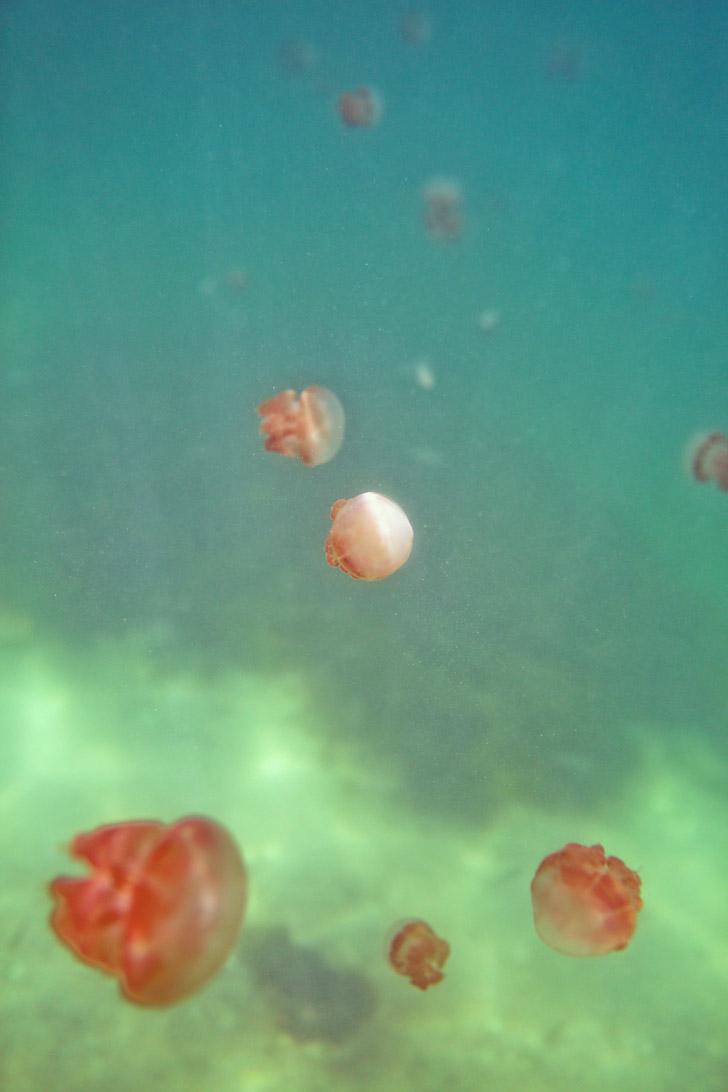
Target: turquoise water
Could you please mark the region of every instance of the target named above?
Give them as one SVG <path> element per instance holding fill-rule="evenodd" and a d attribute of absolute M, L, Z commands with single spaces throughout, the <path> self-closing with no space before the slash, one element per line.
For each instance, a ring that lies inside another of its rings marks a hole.
<path fill-rule="evenodd" d="M 720 4 L 431 4 L 431 37 L 413 45 L 399 35 L 397 4 L 201 3 L 5 3 L 1 69 L 3 283 L 0 292 L 0 717 L 0 946 L 0 1085 L 9 1092 L 148 1088 L 303 1089 L 648 1089 L 723 1092 L 726 1086 L 728 786 L 726 643 L 728 639 L 728 500 L 683 474 L 680 453 L 696 431 L 727 428 L 725 120 L 727 14 Z M 47 929 L 47 880 L 70 867 L 62 847 L 76 832 L 123 818 L 176 818 L 197 811 L 225 822 L 245 852 L 252 890 L 248 919 L 229 965 L 199 996 L 159 1013 L 120 1000 L 113 983 L 74 961 Z M 596 961 L 568 960 L 543 947 L 533 931 L 528 885 L 539 860 L 568 841 L 599 842 L 641 873 L 644 908 L 628 950 Z M 351 581 L 324 562 L 331 503 L 371 488 L 397 499 L 415 527 L 414 553 L 401 572 L 377 585 Z M 347 439 L 337 459 L 315 471 L 263 451 L 255 407 L 278 389 L 331 387 L 347 410 Z M 382 954 L 389 926 L 408 915 L 428 919 L 453 947 L 444 983 L 422 995 L 392 973 Z M 463 236 L 440 243 L 423 226 L 422 188 L 440 175 L 462 187 Z M 345 1036 L 333 1034 L 314 954 L 361 987 Z M 376 129 L 345 129 L 335 111 L 336 93 L 371 82 L 386 101 Z M 309 971 L 294 985 L 256 957 L 269 937 L 288 936 Z M 304 71 L 286 71 L 281 45 L 308 42 Z"/>

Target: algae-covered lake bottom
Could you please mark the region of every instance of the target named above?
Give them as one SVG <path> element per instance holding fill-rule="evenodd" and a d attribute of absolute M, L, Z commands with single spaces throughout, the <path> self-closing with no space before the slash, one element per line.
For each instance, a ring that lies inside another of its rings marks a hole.
<path fill-rule="evenodd" d="M 691 1092 L 718 1092 L 728 1071 L 724 1021 L 728 1005 L 728 944 L 724 919 L 728 856 L 728 766 L 692 733 L 654 723 L 623 726 L 635 745 L 632 771 L 589 809 L 505 804 L 481 824 L 409 806 L 398 770 L 363 748 L 359 737 L 332 739 L 306 672 L 200 672 L 151 666 L 144 632 L 127 641 L 75 652 L 20 638 L 5 656 L 0 703 L 19 731 L 2 737 L 0 760 L 15 772 L 0 793 L 2 858 L 6 862 L 0 908 L 4 987 L 0 1003 L 4 1088 L 127 1091 L 159 1084 L 179 1090 L 423 1088 L 531 1090 L 684 1088 L 688 1071 Z M 192 812 L 212 815 L 230 829 L 244 851 L 250 878 L 250 907 L 236 951 L 216 980 L 197 996 L 165 1011 L 136 1008 L 119 998 L 114 982 L 74 961 L 48 929 L 47 880 L 70 867 L 62 846 L 76 831 L 125 817 L 173 819 Z M 533 928 L 528 884 L 541 857 L 571 840 L 601 843 L 641 873 L 644 902 L 636 934 L 627 951 L 592 960 L 566 959 L 542 945 Z M 408 916 L 424 917 L 453 947 L 444 982 L 422 994 L 393 973 L 383 954 L 390 925 Z M 284 936 L 299 951 L 313 953 L 291 999 L 255 975 L 250 956 L 263 935 Z M 343 1001 L 354 1013 L 346 1030 L 316 984 L 324 966 L 353 984 Z M 356 983 L 372 1004 L 358 1004 Z"/>

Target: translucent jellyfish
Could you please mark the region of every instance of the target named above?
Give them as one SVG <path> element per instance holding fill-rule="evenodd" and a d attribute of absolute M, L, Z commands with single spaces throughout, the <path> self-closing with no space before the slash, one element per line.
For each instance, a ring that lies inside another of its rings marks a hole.
<path fill-rule="evenodd" d="M 230 954 L 243 919 L 247 897 L 247 878 L 242 856 L 228 831 L 210 819 L 193 815 L 168 825 L 155 821 L 131 821 L 103 826 L 73 838 L 69 854 L 91 866 L 92 874 L 86 877 L 56 877 L 48 887 L 56 904 L 49 921 L 58 938 L 72 950 L 79 960 L 117 978 L 123 996 L 141 1006 L 168 1006 L 197 991 L 215 975 Z"/>
<path fill-rule="evenodd" d="M 554 81 L 563 82 L 575 82 L 581 80 L 585 74 L 586 66 L 584 52 L 580 46 L 561 41 L 553 44 L 545 64 L 544 71 L 547 78 Z"/>
<path fill-rule="evenodd" d="M 696 481 L 703 482 L 714 481 L 721 490 L 728 491 L 728 437 L 723 433 L 716 431 L 697 434 L 685 448 L 684 461 L 686 470 Z"/>
<path fill-rule="evenodd" d="M 317 466 L 328 462 L 337 454 L 343 444 L 345 424 L 345 414 L 339 399 L 330 391 L 323 387 L 311 386 L 303 391 L 299 398 L 294 390 L 286 390 L 261 404 L 257 411 L 263 419 L 260 428 L 268 438 L 265 442 L 265 449 L 298 459 L 306 466 Z"/>
<path fill-rule="evenodd" d="M 501 324 L 501 314 L 499 310 L 493 307 L 489 307 L 482 310 L 479 314 L 477 320 L 477 326 L 480 332 L 485 335 L 491 335 L 497 331 Z"/>
<path fill-rule="evenodd" d="M 422 47 L 429 42 L 432 32 L 432 25 L 430 17 L 426 12 L 418 10 L 408 10 L 401 15 L 398 26 L 400 36 L 407 44 L 415 48 Z"/>
<path fill-rule="evenodd" d="M 433 390 L 436 384 L 436 378 L 435 373 L 432 367 L 426 359 L 420 359 L 414 363 L 413 368 L 414 379 L 416 384 L 423 390 L 428 392 Z"/>
<path fill-rule="evenodd" d="M 423 218 L 427 232 L 437 241 L 453 241 L 461 236 L 463 229 L 463 199 L 461 185 L 454 179 L 437 177 L 430 180 L 423 188 L 422 194 L 424 203 Z"/>
<path fill-rule="evenodd" d="M 230 293 L 234 295 L 239 295 L 245 293 L 249 285 L 248 275 L 245 269 L 241 267 L 232 267 L 226 272 L 223 282 L 225 289 Z"/>
<path fill-rule="evenodd" d="M 337 501 L 331 509 L 332 527 L 325 545 L 326 557 L 330 565 L 340 567 L 342 571 L 356 579 L 375 581 L 390 576 L 406 562 L 412 549 L 413 531 L 409 520 L 399 505 L 378 493 L 367 492 L 350 499 Z"/>
<path fill-rule="evenodd" d="M 278 58 L 281 69 L 288 75 L 294 76 L 304 74 L 313 70 L 316 66 L 318 59 L 316 47 L 308 39 L 301 37 L 293 37 L 283 41 L 278 48 Z"/>
<path fill-rule="evenodd" d="M 354 128 L 361 127 L 368 128 L 375 127 L 381 119 L 384 105 L 382 95 L 372 86 L 363 85 L 351 91 L 346 91 L 339 94 L 337 101 L 337 111 L 342 121 L 347 127 Z"/>
<path fill-rule="evenodd" d="M 531 885 L 535 927 L 539 936 L 544 943 L 562 954 L 577 957 L 601 955 L 624 949 L 633 936 L 642 902 L 640 895 L 641 878 L 617 857 L 606 858 L 602 845 L 588 847 L 571 842 L 561 850 L 546 857 L 539 866 Z"/>
<path fill-rule="evenodd" d="M 444 977 L 442 969 L 450 954 L 450 946 L 447 941 L 437 936 L 427 923 L 417 918 L 399 923 L 393 927 L 393 936 L 388 946 L 388 960 L 397 973 L 409 979 L 412 985 L 423 990 L 442 981 Z"/>

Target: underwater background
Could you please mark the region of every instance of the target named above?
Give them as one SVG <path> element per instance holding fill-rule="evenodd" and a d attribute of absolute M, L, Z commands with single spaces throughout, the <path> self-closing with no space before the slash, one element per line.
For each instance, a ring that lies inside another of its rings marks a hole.
<path fill-rule="evenodd" d="M 728 497 L 684 473 L 681 451 L 697 431 L 728 428 L 727 7 L 721 3 L 451 2 L 406 8 L 395 3 L 276 0 L 6 0 L 0 12 L 1 229 L 0 360 L 0 1084 L 5 1092 L 173 1089 L 428 1090 L 725 1092 L 728 1082 L 728 579 Z M 235 954 L 204 992 L 161 1012 L 124 1002 L 112 981 L 75 961 L 49 930 L 47 881 L 72 867 L 63 848 L 77 832 L 120 819 L 178 817 L 199 812 L 226 824 L 244 851 L 250 877 L 250 906 Z M 641 874 L 644 906 L 629 949 L 602 959 L 571 960 L 545 947 L 534 933 L 529 886 L 539 860 L 568 842 L 599 843 Z M 355 582 L 325 563 L 332 502 L 368 490 L 394 497 L 414 525 L 414 552 L 403 570 L 381 583 Z M 264 451 L 255 408 L 279 389 L 332 388 L 347 410 L 347 438 L 337 459 L 315 470 Z M 384 955 L 388 929 L 406 916 L 427 919 L 452 947 L 443 983 L 423 994 L 393 972 Z M 442 176 L 462 189 L 462 235 L 433 240 L 423 222 L 423 186 Z M 385 108 L 376 128 L 347 129 L 336 112 L 337 94 L 371 83 Z"/>

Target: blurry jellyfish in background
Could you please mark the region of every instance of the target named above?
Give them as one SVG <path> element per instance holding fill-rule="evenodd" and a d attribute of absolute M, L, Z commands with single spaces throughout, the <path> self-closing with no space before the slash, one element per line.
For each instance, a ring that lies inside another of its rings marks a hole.
<path fill-rule="evenodd" d="M 584 53 L 581 47 L 562 41 L 554 43 L 548 56 L 544 68 L 544 73 L 547 79 L 557 82 L 578 82 L 584 77 L 586 68 Z"/>
<path fill-rule="evenodd" d="M 198 281 L 198 290 L 201 296 L 208 300 L 212 299 L 216 294 L 218 290 L 218 283 L 217 279 L 211 276 L 205 276 Z"/>
<path fill-rule="evenodd" d="M 531 889 L 536 932 L 544 943 L 560 953 L 574 957 L 597 956 L 624 949 L 634 934 L 642 901 L 640 895 L 641 879 L 617 857 L 606 858 L 602 845 L 588 847 L 571 842 L 561 850 L 546 857 L 539 866 L 532 882 Z"/>
<path fill-rule="evenodd" d="M 728 491 L 728 437 L 722 432 L 714 431 L 697 434 L 688 444 L 684 453 L 684 463 L 687 473 L 697 481 L 703 483 L 713 480 L 721 490 Z"/>
<path fill-rule="evenodd" d="M 403 365 L 401 370 L 403 374 L 413 381 L 415 385 L 425 392 L 430 392 L 436 387 L 437 379 L 434 369 L 427 358 L 422 357 Z"/>
<path fill-rule="evenodd" d="M 413 367 L 414 378 L 416 385 L 426 392 L 432 391 L 436 384 L 436 377 L 433 369 L 429 362 L 425 359 L 421 359 L 416 361 Z"/>
<path fill-rule="evenodd" d="M 403 41 L 413 48 L 420 48 L 428 43 L 432 34 L 432 25 L 430 17 L 426 12 L 418 10 L 408 10 L 402 14 L 398 24 L 399 34 Z"/>
<path fill-rule="evenodd" d="M 245 269 L 241 267 L 232 267 L 226 272 L 223 283 L 226 290 L 233 295 L 241 295 L 247 290 L 249 283 L 248 275 Z"/>
<path fill-rule="evenodd" d="M 490 335 L 496 332 L 499 328 L 501 324 L 501 314 L 498 309 L 490 307 L 481 311 L 477 319 L 477 326 L 480 332 L 485 335 Z"/>
<path fill-rule="evenodd" d="M 199 990 L 216 974 L 232 951 L 245 913 L 248 883 L 243 859 L 229 831 L 210 819 L 193 815 L 168 825 L 155 821 L 129 821 L 102 826 L 76 836 L 70 844 L 70 855 L 89 864 L 93 874 L 81 877 L 57 876 L 48 887 L 56 905 L 49 921 L 58 938 L 72 950 L 79 960 L 115 977 L 125 998 L 142 1006 L 168 1006 Z"/>
<path fill-rule="evenodd" d="M 299 398 L 294 390 L 286 390 L 261 404 L 257 411 L 263 419 L 259 430 L 269 438 L 265 442 L 265 449 L 298 459 L 306 466 L 317 466 L 328 462 L 337 454 L 343 444 L 345 425 L 345 414 L 339 399 L 327 388 L 312 386 L 303 391 Z"/>
<path fill-rule="evenodd" d="M 203 277 L 198 283 L 199 292 L 206 300 L 218 299 L 224 294 L 230 297 L 243 297 L 249 288 L 249 279 L 247 271 L 241 266 L 232 266 L 221 277 L 208 276 Z"/>
<path fill-rule="evenodd" d="M 318 49 L 310 40 L 302 36 L 292 36 L 281 43 L 278 48 L 278 66 L 284 74 L 316 96 L 329 98 L 334 92 L 335 88 L 331 86 L 331 78 L 322 65 Z"/>
<path fill-rule="evenodd" d="M 423 990 L 442 981 L 444 977 L 442 969 L 450 954 L 450 946 L 447 941 L 437 936 L 427 923 L 417 918 L 396 924 L 392 929 L 393 936 L 388 945 L 388 960 L 397 973 L 409 979 L 412 985 Z"/>
<path fill-rule="evenodd" d="M 429 478 L 433 471 L 439 470 L 447 465 L 447 461 L 441 451 L 433 447 L 422 445 L 417 445 L 407 449 L 407 456 L 412 462 L 427 472 Z"/>
<path fill-rule="evenodd" d="M 374 581 L 389 577 L 406 562 L 411 552 L 413 540 L 413 529 L 400 505 L 378 493 L 367 492 L 350 499 L 336 501 L 331 510 L 332 525 L 325 547 L 327 561 L 355 579 Z"/>
<path fill-rule="evenodd" d="M 649 272 L 642 271 L 635 274 L 631 279 L 628 286 L 629 291 L 633 299 L 644 305 L 651 305 L 655 300 L 658 294 L 658 286 L 655 276 Z"/>
<path fill-rule="evenodd" d="M 463 229 L 463 198 L 461 186 L 456 180 L 443 177 L 435 177 L 425 184 L 422 191 L 424 205 L 423 212 L 423 219 L 426 229 L 433 239 L 440 241 L 453 241 L 461 236 Z"/>
<path fill-rule="evenodd" d="M 353 90 L 340 93 L 337 99 L 337 111 L 344 125 L 350 128 L 368 128 L 375 127 L 381 119 L 384 105 L 382 96 L 374 87 L 363 85 Z"/>
<path fill-rule="evenodd" d="M 309 40 L 303 37 L 296 36 L 285 40 L 278 46 L 278 60 L 280 68 L 289 76 L 295 76 L 309 73 L 316 67 L 318 60 L 318 55 L 315 47 Z"/>

